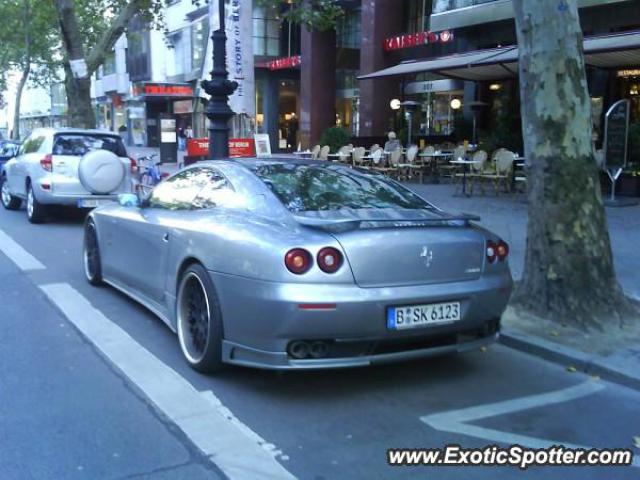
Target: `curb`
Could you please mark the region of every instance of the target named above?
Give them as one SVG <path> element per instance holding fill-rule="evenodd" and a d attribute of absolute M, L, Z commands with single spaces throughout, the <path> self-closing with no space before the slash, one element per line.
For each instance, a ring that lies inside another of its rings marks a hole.
<path fill-rule="evenodd" d="M 508 328 L 502 327 L 499 339 L 500 343 L 510 348 L 530 354 L 563 366 L 573 366 L 578 370 L 591 375 L 596 375 L 603 379 L 640 391 L 640 368 L 632 372 L 630 367 L 619 365 L 600 356 L 589 354 L 567 347 Z"/>

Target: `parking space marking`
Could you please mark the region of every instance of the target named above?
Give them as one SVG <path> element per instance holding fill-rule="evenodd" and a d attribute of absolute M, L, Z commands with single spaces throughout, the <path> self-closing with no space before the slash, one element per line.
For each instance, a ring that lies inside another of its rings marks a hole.
<path fill-rule="evenodd" d="M 105 316 L 69 284 L 57 283 L 39 286 L 77 328 L 125 375 L 135 384 L 160 411 L 174 422 L 200 450 L 204 452 L 230 479 L 295 479 L 293 475 L 284 468 L 275 458 L 280 452 L 239 421 L 211 392 L 201 393 L 175 371 L 161 361 Z"/>
<path fill-rule="evenodd" d="M 468 423 L 486 418 L 498 416 L 575 400 L 598 392 L 606 388 L 601 382 L 594 380 L 589 380 L 580 384 L 560 390 L 503 401 L 433 414 L 420 417 L 421 421 L 433 428 L 440 431 L 455 433 L 505 444 L 516 444 L 531 448 L 547 448 L 561 444 L 569 448 L 581 448 L 588 449 L 594 447 L 572 444 L 561 441 L 533 437 L 472 425 Z M 633 466 L 640 467 L 640 456 L 634 455 Z"/>
<path fill-rule="evenodd" d="M 10 236 L 0 229 L 0 250 L 14 263 L 23 271 L 38 270 L 46 269 L 46 267 L 15 241 Z"/>

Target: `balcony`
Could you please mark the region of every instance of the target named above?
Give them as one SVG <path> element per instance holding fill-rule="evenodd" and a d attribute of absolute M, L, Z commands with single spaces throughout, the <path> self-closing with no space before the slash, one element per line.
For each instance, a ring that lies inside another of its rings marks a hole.
<path fill-rule="evenodd" d="M 506 20 L 514 18 L 513 8 L 511 0 L 434 0 L 433 13 L 430 20 L 431 30 L 435 32 Z M 578 0 L 578 4 L 580 8 L 584 8 L 609 4 L 618 3 L 630 0 Z"/>

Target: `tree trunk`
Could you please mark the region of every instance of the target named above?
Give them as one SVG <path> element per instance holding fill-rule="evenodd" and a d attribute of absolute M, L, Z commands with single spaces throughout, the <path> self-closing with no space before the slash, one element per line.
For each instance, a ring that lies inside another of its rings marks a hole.
<path fill-rule="evenodd" d="M 600 189 L 599 176 L 591 140 L 591 107 L 584 66 L 582 33 L 580 28 L 576 0 L 533 1 L 527 0 L 514 0 L 520 60 L 520 83 L 525 151 L 530 164 L 528 192 L 529 210 L 525 264 L 523 278 L 514 295 L 514 304 L 544 318 L 576 325 L 585 329 L 593 328 L 602 329 L 606 323 L 620 323 L 632 310 L 617 281 L 613 265 L 611 247 Z"/>
<path fill-rule="evenodd" d="M 75 78 L 68 62 L 64 62 L 65 78 L 65 87 L 67 98 L 69 126 L 80 128 L 86 128 L 91 129 L 96 127 L 96 118 L 93 110 L 91 96 L 91 77 Z"/>
<path fill-rule="evenodd" d="M 74 0 L 55 0 L 56 9 L 62 38 L 62 42 L 67 54 L 64 64 L 65 74 L 65 86 L 67 98 L 69 123 L 72 127 L 83 128 L 95 128 L 96 122 L 91 103 L 90 89 L 91 83 L 91 74 L 87 69 L 82 38 L 78 26 L 74 6 Z"/>
<path fill-rule="evenodd" d="M 17 140 L 20 138 L 20 115 L 22 94 L 29 77 L 31 69 L 31 30 L 29 22 L 30 22 L 30 3 L 24 0 L 22 13 L 23 13 L 22 25 L 24 29 L 25 51 L 24 62 L 22 75 L 18 84 L 15 100 L 13 125 L 12 134 L 12 139 Z"/>
<path fill-rule="evenodd" d="M 27 81 L 30 74 L 30 65 L 31 64 L 27 63 L 23 70 L 20 80 L 18 84 L 15 99 L 14 112 L 14 116 L 12 134 L 12 139 L 17 140 L 20 138 L 20 121 L 21 99 L 23 91 Z"/>

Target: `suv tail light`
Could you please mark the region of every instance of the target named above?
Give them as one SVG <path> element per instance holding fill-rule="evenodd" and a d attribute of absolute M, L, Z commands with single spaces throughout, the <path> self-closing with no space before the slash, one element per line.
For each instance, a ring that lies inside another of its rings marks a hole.
<path fill-rule="evenodd" d="M 493 241 L 489 240 L 486 244 L 486 256 L 489 263 L 493 263 L 496 259 L 497 255 L 497 246 Z"/>
<path fill-rule="evenodd" d="M 52 156 L 51 154 L 47 154 L 44 158 L 40 160 L 40 164 L 43 169 L 49 172 L 52 172 Z"/>
<path fill-rule="evenodd" d="M 304 274 L 311 268 L 312 264 L 312 258 L 311 254 L 307 251 L 303 249 L 299 248 L 295 248 L 288 251 L 285 256 L 285 265 L 289 271 L 295 274 Z"/>
<path fill-rule="evenodd" d="M 492 263 L 496 261 L 496 258 L 499 261 L 504 261 L 508 257 L 509 251 L 509 247 L 507 243 L 500 239 L 497 243 L 489 240 L 486 245 L 486 256 L 489 263 Z"/>
<path fill-rule="evenodd" d="M 327 247 L 320 250 L 317 256 L 317 262 L 319 267 L 323 272 L 328 273 L 334 273 L 339 270 L 342 265 L 343 261 L 343 257 L 340 251 L 332 247 Z"/>
<path fill-rule="evenodd" d="M 497 245 L 496 250 L 497 256 L 500 261 L 504 261 L 508 257 L 509 251 L 509 247 L 507 243 L 502 240 L 500 240 Z"/>
<path fill-rule="evenodd" d="M 133 157 L 129 157 L 130 165 L 130 169 L 131 173 L 136 173 L 137 171 L 137 162 Z"/>

